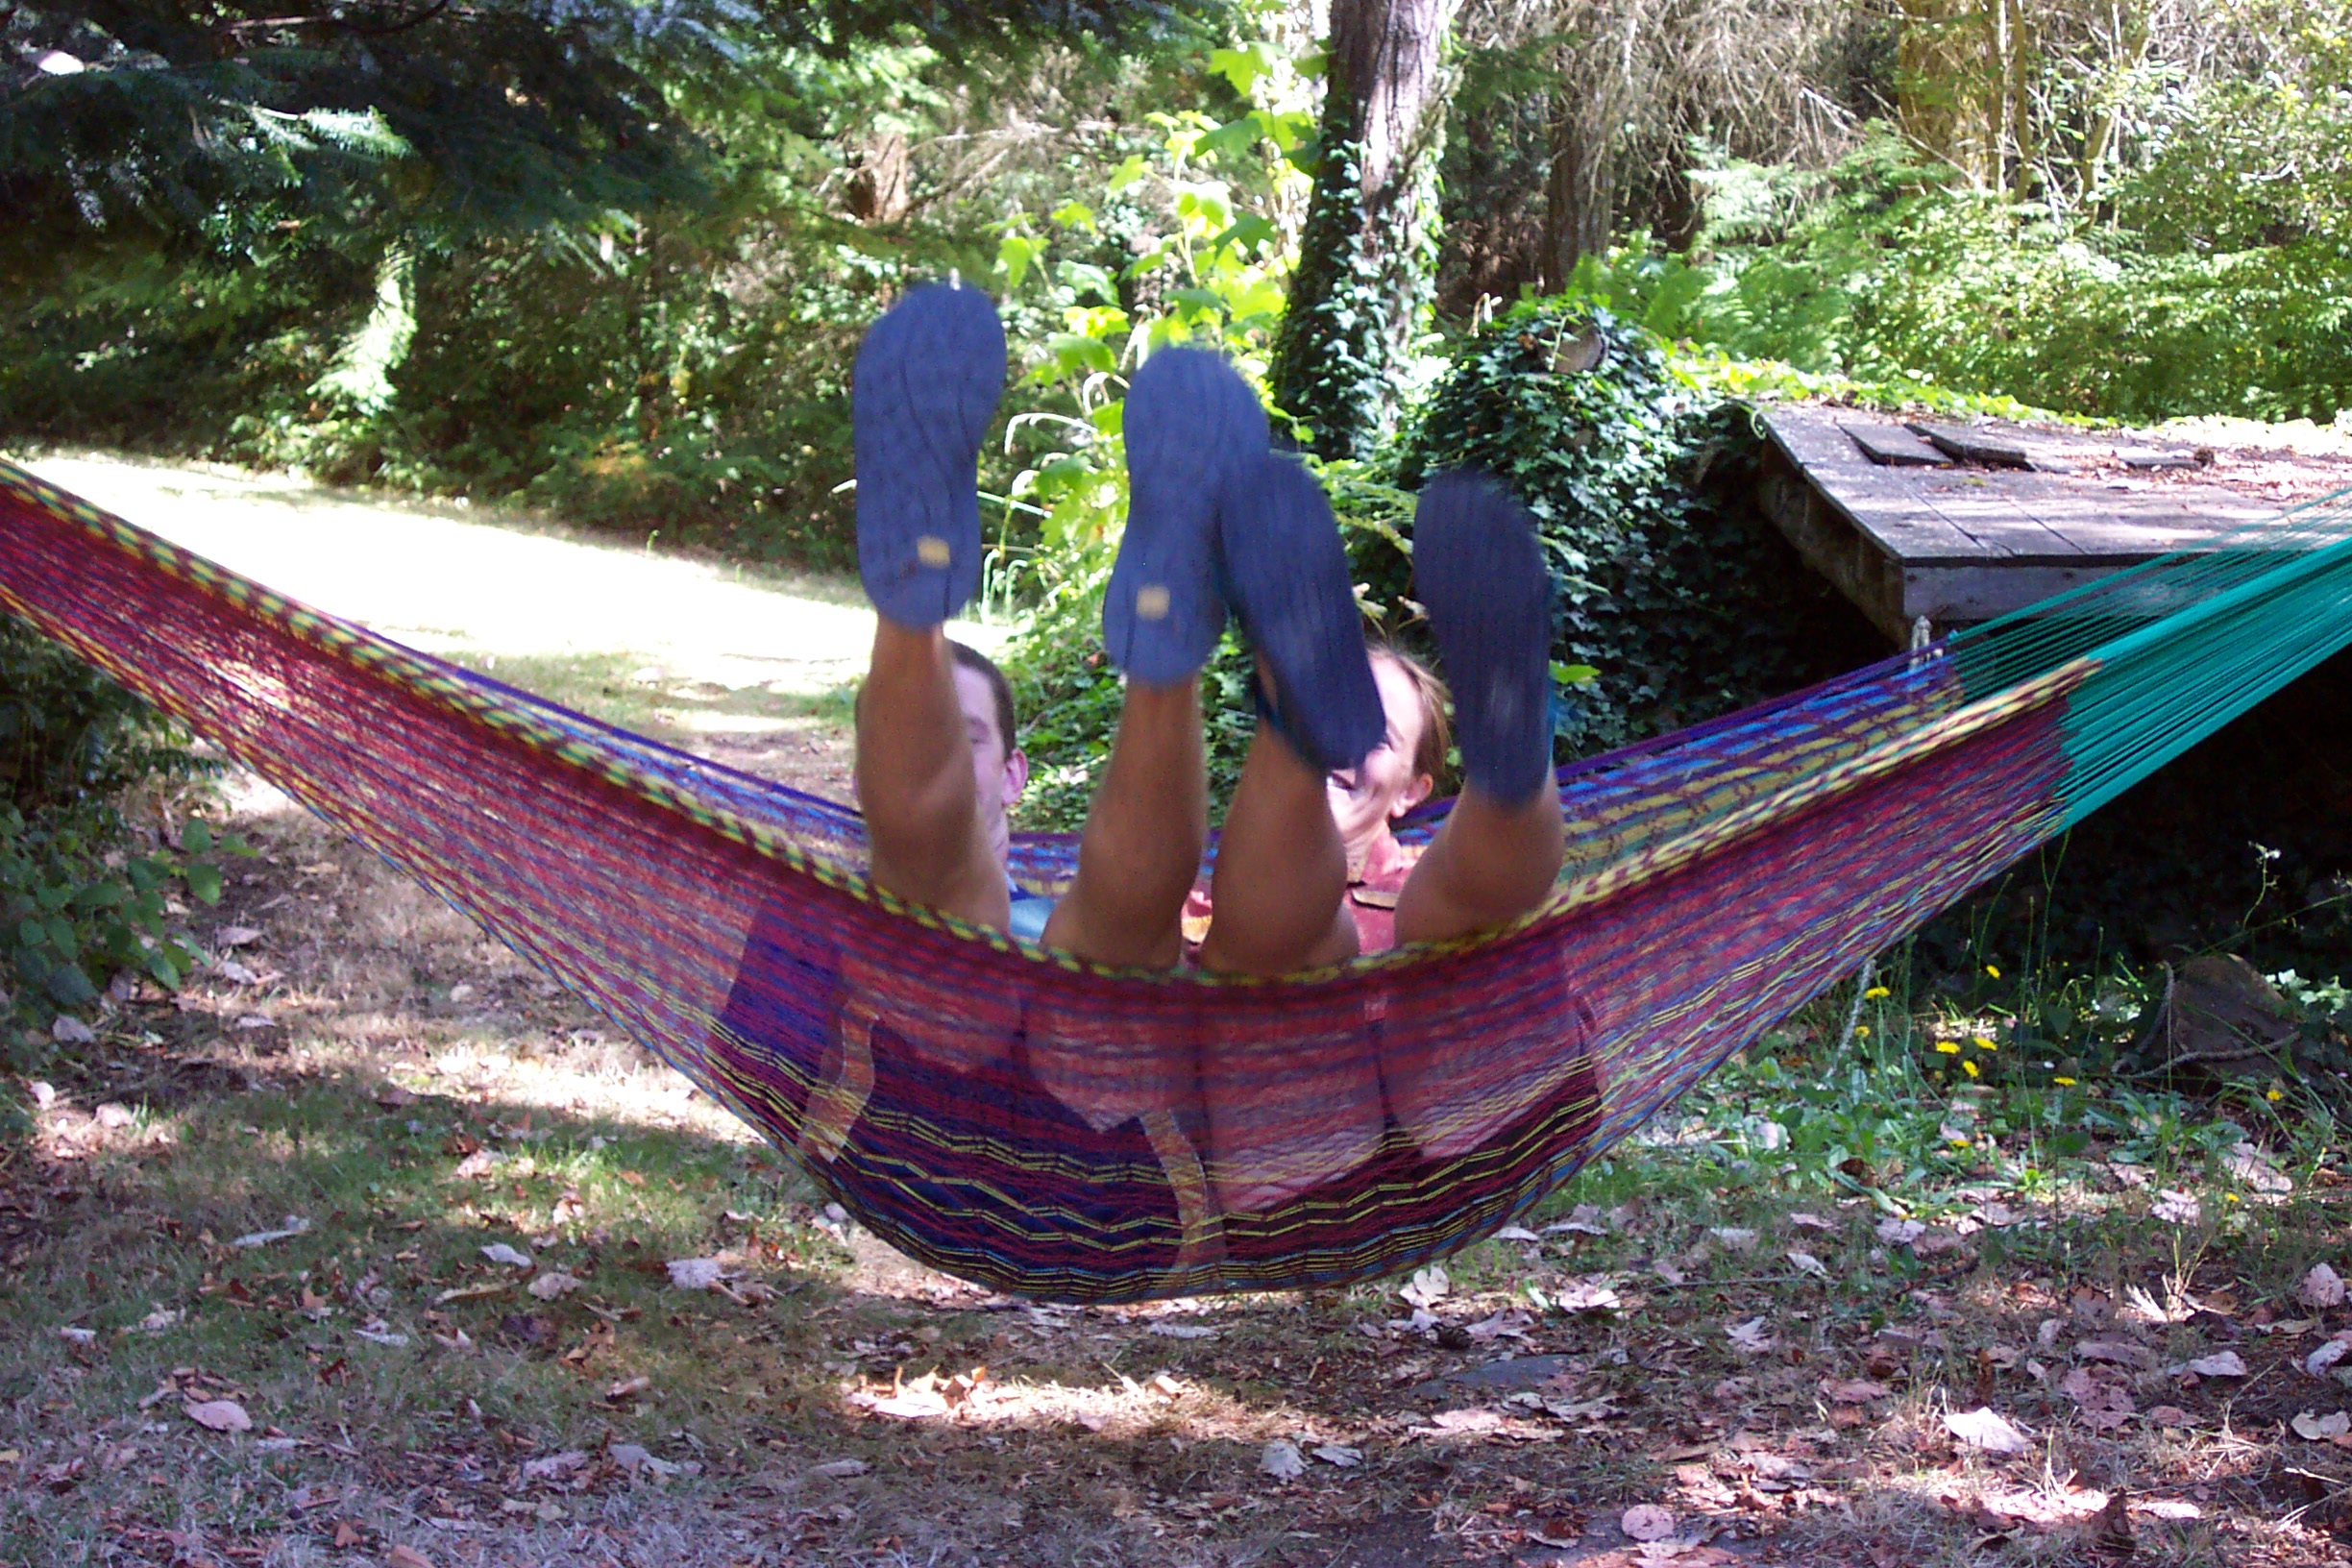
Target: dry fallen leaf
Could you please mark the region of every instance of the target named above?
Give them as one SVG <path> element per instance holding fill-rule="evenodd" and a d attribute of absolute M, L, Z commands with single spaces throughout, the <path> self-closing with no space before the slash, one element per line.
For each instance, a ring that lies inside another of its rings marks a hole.
<path fill-rule="evenodd" d="M 250 944 L 260 940 L 263 934 L 260 930 L 243 925 L 230 925 L 217 928 L 215 935 L 215 943 L 225 949 Z"/>
<path fill-rule="evenodd" d="M 1291 1481 L 1304 1474 L 1307 1468 L 1306 1460 L 1295 1443 L 1279 1438 L 1267 1443 L 1262 1451 L 1260 1468 L 1262 1472 L 1281 1482 Z"/>
<path fill-rule="evenodd" d="M 1568 1281 L 1554 1296 L 1554 1305 L 1563 1312 L 1599 1311 L 1615 1311 L 1621 1307 L 1622 1301 L 1617 1291 L 1599 1277 Z"/>
<path fill-rule="evenodd" d="M 1801 1273 L 1825 1281 L 1830 1278 L 1830 1271 L 1816 1256 L 1804 1251 L 1792 1249 L 1786 1253 L 1787 1261 Z"/>
<path fill-rule="evenodd" d="M 1407 1285 L 1400 1288 L 1399 1295 L 1409 1306 L 1429 1307 L 1446 1295 L 1451 1287 L 1450 1277 L 1441 1264 L 1432 1264 L 1415 1272 Z"/>
<path fill-rule="evenodd" d="M 721 1282 L 723 1272 L 722 1262 L 716 1258 L 672 1260 L 666 1264 L 670 1281 L 674 1287 L 684 1289 L 710 1289 Z"/>
<path fill-rule="evenodd" d="M 1876 1237 L 1880 1242 L 1890 1246 L 1907 1244 L 1925 1233 L 1925 1225 L 1916 1220 L 1891 1217 L 1880 1221 L 1875 1229 Z"/>
<path fill-rule="evenodd" d="M 527 1287 L 529 1294 L 543 1301 L 556 1300 L 579 1288 L 582 1282 L 567 1273 L 552 1271 L 539 1275 Z"/>
<path fill-rule="evenodd" d="M 227 1433 L 239 1433 L 249 1431 L 253 1423 L 242 1406 L 233 1400 L 222 1399 L 184 1405 L 184 1413 L 194 1422 L 210 1430 Z"/>
<path fill-rule="evenodd" d="M 2313 1265 L 2301 1283 L 2299 1293 L 2301 1301 L 2306 1305 L 2317 1308 L 2331 1308 L 2344 1305 L 2347 1295 L 2345 1282 L 2329 1264 L 2323 1262 Z"/>
<path fill-rule="evenodd" d="M 395 1545 L 388 1550 L 385 1559 L 385 1568 L 436 1568 L 433 1559 L 417 1550 L 404 1545 Z"/>
<path fill-rule="evenodd" d="M 2145 1348 L 2119 1341 L 2083 1341 L 2076 1346 L 2076 1355 L 2085 1360 L 2102 1361 L 2144 1369 L 2154 1365 L 2154 1358 Z"/>
<path fill-rule="evenodd" d="M 2303 1411 L 2294 1416 L 2291 1423 L 2292 1430 L 2299 1435 L 2312 1440 L 2327 1440 L 2341 1436 L 2352 1431 L 2352 1416 L 2340 1410 L 2323 1416 L 2311 1411 Z"/>
<path fill-rule="evenodd" d="M 1758 1316 L 1748 1320 L 1726 1325 L 1726 1332 L 1736 1349 L 1745 1353 L 1761 1353 L 1773 1349 L 1774 1339 L 1764 1317 Z"/>
<path fill-rule="evenodd" d="M 1661 1541 L 1673 1536 L 1678 1529 L 1674 1513 L 1661 1507 L 1644 1504 L 1628 1508 L 1620 1519 L 1620 1528 L 1627 1536 L 1638 1541 Z"/>
<path fill-rule="evenodd" d="M 1948 1412 L 1944 1418 L 1948 1430 L 1964 1444 L 1998 1454 L 2014 1454 L 2027 1451 L 2033 1445 L 2026 1433 L 1988 1407 L 1966 1412 Z"/>
<path fill-rule="evenodd" d="M 1834 1404 L 1869 1404 L 1888 1397 L 1889 1390 L 1883 1383 L 1868 1380 L 1834 1381 L 1825 1379 L 1820 1385 L 1823 1391 Z"/>
<path fill-rule="evenodd" d="M 1206 1326 L 1182 1324 L 1160 1319 L 1150 1324 L 1146 1331 L 1151 1335 L 1182 1339 L 1201 1339 L 1214 1336 L 1216 1330 Z"/>
<path fill-rule="evenodd" d="M 310 1227 L 306 1218 L 295 1215 L 286 1215 L 281 1228 L 250 1233 L 233 1239 L 229 1244 L 232 1248 L 248 1249 L 306 1234 Z"/>
<path fill-rule="evenodd" d="M 497 1242 L 479 1248 L 481 1256 L 491 1262 L 510 1267 L 529 1267 L 533 1263 L 530 1257 L 505 1242 Z"/>
<path fill-rule="evenodd" d="M 332 1544 L 336 1550 L 345 1550 L 359 1544 L 363 1538 L 362 1533 L 353 1522 L 347 1519 L 338 1519 L 335 1523 Z"/>
<path fill-rule="evenodd" d="M 2185 1363 L 2185 1370 L 2204 1378 L 2243 1378 L 2249 1375 L 2248 1367 L 2235 1351 L 2224 1351 L 2195 1359 Z"/>
<path fill-rule="evenodd" d="M 2307 1372 L 2314 1376 L 2322 1376 L 2352 1348 L 2352 1335 L 2340 1335 L 2323 1343 L 2306 1357 L 2303 1363 Z"/>

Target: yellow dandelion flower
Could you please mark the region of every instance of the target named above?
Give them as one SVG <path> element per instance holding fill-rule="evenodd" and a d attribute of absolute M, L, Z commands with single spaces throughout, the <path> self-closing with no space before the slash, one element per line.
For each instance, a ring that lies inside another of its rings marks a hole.
<path fill-rule="evenodd" d="M 2226 1193 L 2223 1200 L 2228 1203 L 2237 1203 L 2241 1201 L 2240 1196 L 2235 1193 Z"/>
<path fill-rule="evenodd" d="M 1937 1041 L 1934 1049 L 1941 1054 L 1957 1055 L 1961 1047 L 1955 1042 L 1945 1041 Z"/>
<path fill-rule="evenodd" d="M 1866 1038 L 1870 1036 L 1872 1030 L 1866 1025 L 1857 1025 L 1854 1032 L 1857 1038 Z"/>
<path fill-rule="evenodd" d="M 2054 1076 L 2052 1080 L 2054 1084 L 2064 1087 L 2074 1087 L 2078 1081 L 2074 1078 L 2066 1076 Z"/>
<path fill-rule="evenodd" d="M 1991 977 L 1997 980 L 2000 978 L 2000 971 L 1997 966 L 1989 964 L 1985 966 L 1985 972 Z"/>
<path fill-rule="evenodd" d="M 1874 986 L 1865 991 L 1864 995 L 1865 999 L 1873 999 L 1883 998 L 1891 996 L 1891 992 L 1888 988 L 1881 986 Z"/>
<path fill-rule="evenodd" d="M 1949 1139 L 1951 1147 L 1965 1149 L 1971 1146 L 1969 1139 L 1962 1137 L 1954 1137 Z"/>
<path fill-rule="evenodd" d="M 2266 1091 L 2265 1099 L 2275 1104 L 2283 1099 L 2283 1092 L 2275 1087 Z"/>
<path fill-rule="evenodd" d="M 1972 1079 L 1980 1076 L 1979 1069 L 1973 1060 L 1963 1060 L 1961 1066 L 1964 1071 Z"/>
<path fill-rule="evenodd" d="M 1971 1043 L 1977 1048 L 1988 1052 L 1997 1050 L 1997 1043 L 1990 1038 L 1981 1036 L 1972 1037 Z"/>

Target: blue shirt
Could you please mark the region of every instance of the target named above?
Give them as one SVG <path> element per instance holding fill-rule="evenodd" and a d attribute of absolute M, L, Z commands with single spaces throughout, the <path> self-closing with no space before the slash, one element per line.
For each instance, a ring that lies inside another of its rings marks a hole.
<path fill-rule="evenodd" d="M 1034 942 L 1041 941 L 1047 921 L 1057 902 L 1054 898 L 1031 893 L 1016 883 L 1009 883 L 1010 906 L 1009 931 L 1015 938 Z"/>

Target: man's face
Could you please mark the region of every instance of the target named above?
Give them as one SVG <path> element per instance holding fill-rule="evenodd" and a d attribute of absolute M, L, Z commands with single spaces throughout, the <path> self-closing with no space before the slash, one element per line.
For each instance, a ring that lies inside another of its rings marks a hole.
<path fill-rule="evenodd" d="M 1007 738 L 998 733 L 996 706 L 992 686 L 982 673 L 959 665 L 954 668 L 954 683 L 970 747 L 978 805 L 983 815 L 1000 823 L 1025 788 L 1029 768 L 1024 754 L 1008 747 Z"/>
<path fill-rule="evenodd" d="M 1429 794 L 1434 780 L 1415 771 L 1414 762 L 1425 722 L 1419 695 L 1409 675 L 1391 658 L 1376 656 L 1370 661 L 1386 721 L 1385 734 L 1358 769 L 1333 772 L 1327 778 L 1327 796 L 1343 843 L 1353 850 L 1374 838 L 1391 818 L 1421 802 Z"/>

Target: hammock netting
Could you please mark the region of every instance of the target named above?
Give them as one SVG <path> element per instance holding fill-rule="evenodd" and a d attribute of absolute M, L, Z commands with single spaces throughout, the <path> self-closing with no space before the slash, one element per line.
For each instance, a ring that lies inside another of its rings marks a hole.
<path fill-rule="evenodd" d="M 1417 1265 L 1507 1225 L 1741 1046 L 1991 875 L 2352 640 L 2352 492 L 2305 507 L 2201 553 L 2163 558 L 1828 684 L 1559 772 L 1571 852 L 1551 900 L 1506 931 L 1271 981 L 1099 968 L 901 902 L 869 883 L 858 814 L 617 730 L 284 599 L 0 462 L 0 601 L 425 884 L 597 1006 L 801 1163 L 818 1184 L 894 1247 L 950 1273 L 1041 1299 L 1100 1301 L 1349 1283 Z M 1071 837 L 1021 836 L 1013 850 L 1016 879 L 1051 894 L 1074 869 Z M 1416 814 L 1406 835 L 1431 832 L 1443 805 Z"/>

